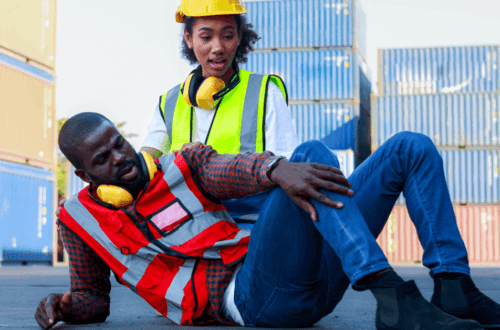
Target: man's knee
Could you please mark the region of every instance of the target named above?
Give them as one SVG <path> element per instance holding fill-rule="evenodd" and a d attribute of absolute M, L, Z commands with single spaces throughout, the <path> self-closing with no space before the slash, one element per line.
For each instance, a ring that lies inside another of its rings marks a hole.
<path fill-rule="evenodd" d="M 437 150 L 431 139 L 427 136 L 419 133 L 404 131 L 406 132 L 401 132 L 394 135 L 388 142 L 394 143 L 398 144 L 407 148 L 411 151 L 437 153 Z"/>
<path fill-rule="evenodd" d="M 335 154 L 333 154 L 329 148 L 321 142 L 315 140 L 311 141 L 308 141 L 301 144 L 296 148 L 290 160 L 290 161 L 295 162 L 313 162 L 327 164 L 339 168 L 339 163 L 337 158 Z"/>

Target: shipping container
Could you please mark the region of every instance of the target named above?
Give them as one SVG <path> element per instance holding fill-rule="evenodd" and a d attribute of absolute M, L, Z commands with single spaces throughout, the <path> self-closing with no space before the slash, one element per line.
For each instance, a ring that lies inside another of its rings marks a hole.
<path fill-rule="evenodd" d="M 468 252 L 469 263 L 500 264 L 500 233 L 499 229 L 500 219 L 500 205 L 487 205 L 483 206 L 453 206 L 457 220 L 457 225 Z M 382 232 L 379 236 L 377 240 L 382 249 L 390 262 L 403 262 L 422 263 L 423 250 L 416 233 L 416 230 L 411 220 L 406 207 L 400 206 L 396 206 L 393 210 Z"/>
<path fill-rule="evenodd" d="M 262 53 L 252 53 L 248 55 L 248 63 L 241 64 L 241 68 L 260 74 L 276 74 L 284 80 L 291 101 L 316 100 L 346 100 L 353 99 L 360 100 L 364 104 L 368 104 L 371 91 L 368 68 L 358 53 L 351 48 L 343 48 L 345 49 L 327 50 L 297 51 L 285 51 Z"/>
<path fill-rule="evenodd" d="M 0 159 L 18 162 L 40 167 L 55 169 L 55 159 L 57 124 L 55 110 L 55 78 L 51 75 L 36 68 L 0 54 L 0 149 Z"/>
<path fill-rule="evenodd" d="M 49 170 L 2 161 L 0 161 L 0 201 L 1 205 L 0 220 L 0 262 L 28 262 L 35 261 L 52 263 L 54 218 L 54 174 Z"/>
<path fill-rule="evenodd" d="M 255 48 L 259 50 L 305 48 L 356 46 L 366 60 L 366 17 L 359 0 L 268 0 L 266 1 L 244 1 L 248 11 L 247 21 L 253 25 L 255 30 L 262 39 L 256 43 Z"/>
<path fill-rule="evenodd" d="M 22 56 L 31 61 L 36 62 L 50 68 L 54 68 L 55 64 L 55 55 L 56 47 L 55 43 L 56 33 L 56 0 L 2 0 L 0 3 L 0 48 L 3 48 Z"/>
<path fill-rule="evenodd" d="M 340 169 L 346 178 L 348 178 L 353 172 L 355 168 L 355 160 L 354 151 L 352 150 L 331 150 L 332 153 L 335 154 L 338 160 L 340 166 L 339 170 Z"/>
<path fill-rule="evenodd" d="M 420 94 L 450 93 L 495 92 L 499 90 L 500 65 L 499 46 L 465 46 L 459 47 L 420 48 L 406 49 L 391 49 L 379 50 L 378 58 L 379 72 L 379 96 L 386 96 Z"/>
<path fill-rule="evenodd" d="M 84 187 L 88 185 L 87 183 L 82 180 L 75 174 L 75 167 L 68 162 L 68 164 L 66 172 L 66 192 L 67 198 L 77 195 Z"/>
<path fill-rule="evenodd" d="M 461 93 L 450 94 L 398 96 L 377 97 L 375 116 L 377 121 L 375 142 L 378 147 L 396 133 L 403 131 L 410 131 L 424 134 L 430 137 L 437 147 L 491 147 L 500 148 L 500 122 L 498 117 L 499 113 L 500 95 L 488 93 Z"/>
<path fill-rule="evenodd" d="M 443 160 L 443 166 L 445 177 L 450 195 L 453 204 L 464 205 L 487 205 L 500 204 L 500 180 L 499 176 L 500 150 L 468 150 L 459 149 L 455 150 L 438 150 Z M 401 205 L 406 202 L 402 194 L 397 203 Z"/>

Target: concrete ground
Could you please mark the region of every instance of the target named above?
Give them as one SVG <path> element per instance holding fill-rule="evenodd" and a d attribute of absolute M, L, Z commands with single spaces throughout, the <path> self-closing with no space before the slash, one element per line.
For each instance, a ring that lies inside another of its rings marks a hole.
<path fill-rule="evenodd" d="M 68 269 L 64 267 L 32 266 L 2 266 L 0 270 L 0 329 L 40 329 L 33 315 L 40 299 L 51 293 L 65 293 L 69 287 Z M 111 314 L 105 323 L 75 326 L 59 323 L 52 329 L 180 329 L 180 327 L 172 323 L 167 319 L 156 316 L 153 310 L 139 297 L 126 288 L 116 283 L 113 278 L 113 288 L 111 292 Z M 374 322 L 376 304 L 375 300 L 369 292 L 358 293 L 349 288 L 343 299 L 334 312 L 323 319 L 311 329 L 375 329 Z M 472 268 L 472 276 L 477 286 L 496 301 L 500 303 L 500 268 Z M 425 298 L 430 299 L 433 288 L 433 284 L 426 268 L 419 266 L 400 266 L 394 268 L 405 280 L 414 279 Z M 211 329 L 216 327 L 185 327 L 191 329 Z M 224 329 L 232 329 L 230 326 Z"/>

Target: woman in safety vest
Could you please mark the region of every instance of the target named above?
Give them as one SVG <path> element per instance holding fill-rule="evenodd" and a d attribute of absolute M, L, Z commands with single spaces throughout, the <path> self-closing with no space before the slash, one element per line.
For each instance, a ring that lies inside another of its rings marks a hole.
<path fill-rule="evenodd" d="M 189 75 L 186 81 L 176 86 L 162 96 L 154 111 L 154 117 L 148 128 L 148 135 L 140 150 L 150 153 L 154 157 L 180 149 L 185 143 L 200 142 L 211 146 L 221 154 L 233 154 L 249 151 L 256 152 L 271 151 L 277 155 L 289 157 L 297 146 L 298 141 L 287 104 L 287 95 L 285 85 L 279 77 L 271 75 L 259 75 L 239 68 L 237 64 L 246 62 L 246 55 L 253 50 L 252 46 L 259 38 L 245 19 L 246 8 L 240 0 L 182 0 L 175 17 L 177 22 L 184 23 L 184 37 L 182 41 L 182 56 L 192 64 L 198 64 L 197 68 Z"/>
<path fill-rule="evenodd" d="M 148 129 L 148 134 L 141 150 L 155 157 L 181 149 L 184 144 L 199 142 L 210 145 L 220 154 L 235 154 L 249 151 L 261 153 L 267 150 L 278 156 L 290 157 L 294 150 L 299 145 L 288 106 L 288 99 L 285 85 L 279 76 L 255 74 L 239 68 L 237 64 L 247 62 L 246 55 L 253 50 L 252 46 L 259 38 L 257 34 L 245 20 L 246 8 L 240 0 L 182 0 L 175 17 L 176 21 L 184 24 L 184 37 L 182 41 L 182 56 L 192 64 L 198 64 L 185 81 L 161 96 Z M 237 200 L 224 201 L 225 206 L 241 227 L 251 228 L 267 195 L 260 194 Z"/>

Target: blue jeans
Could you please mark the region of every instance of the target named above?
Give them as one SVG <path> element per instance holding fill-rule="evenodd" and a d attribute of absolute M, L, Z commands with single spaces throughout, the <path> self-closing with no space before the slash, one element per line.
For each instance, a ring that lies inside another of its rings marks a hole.
<path fill-rule="evenodd" d="M 381 232 L 400 193 L 404 192 L 408 210 L 424 249 L 423 264 L 434 273 L 449 272 L 470 273 L 466 249 L 458 230 L 454 213 L 445 180 L 442 159 L 429 138 L 419 134 L 404 132 L 394 136 L 369 157 L 348 179 L 355 194 L 350 197 L 326 191 L 321 191 L 330 197 L 345 204 L 341 210 L 331 208 L 313 200 L 312 203 L 318 212 L 320 222 L 313 222 L 307 214 L 291 200 L 281 188 L 276 188 L 271 191 L 261 210 L 259 218 L 252 232 L 247 256 L 236 278 L 235 303 L 247 326 L 272 327 L 298 327 L 311 325 L 330 313 L 341 299 L 350 282 L 355 289 L 365 289 L 356 285 L 357 281 L 370 274 L 391 267 L 375 239 Z M 298 146 L 290 160 L 294 162 L 315 162 L 339 167 L 338 160 L 321 142 L 313 141 Z"/>

